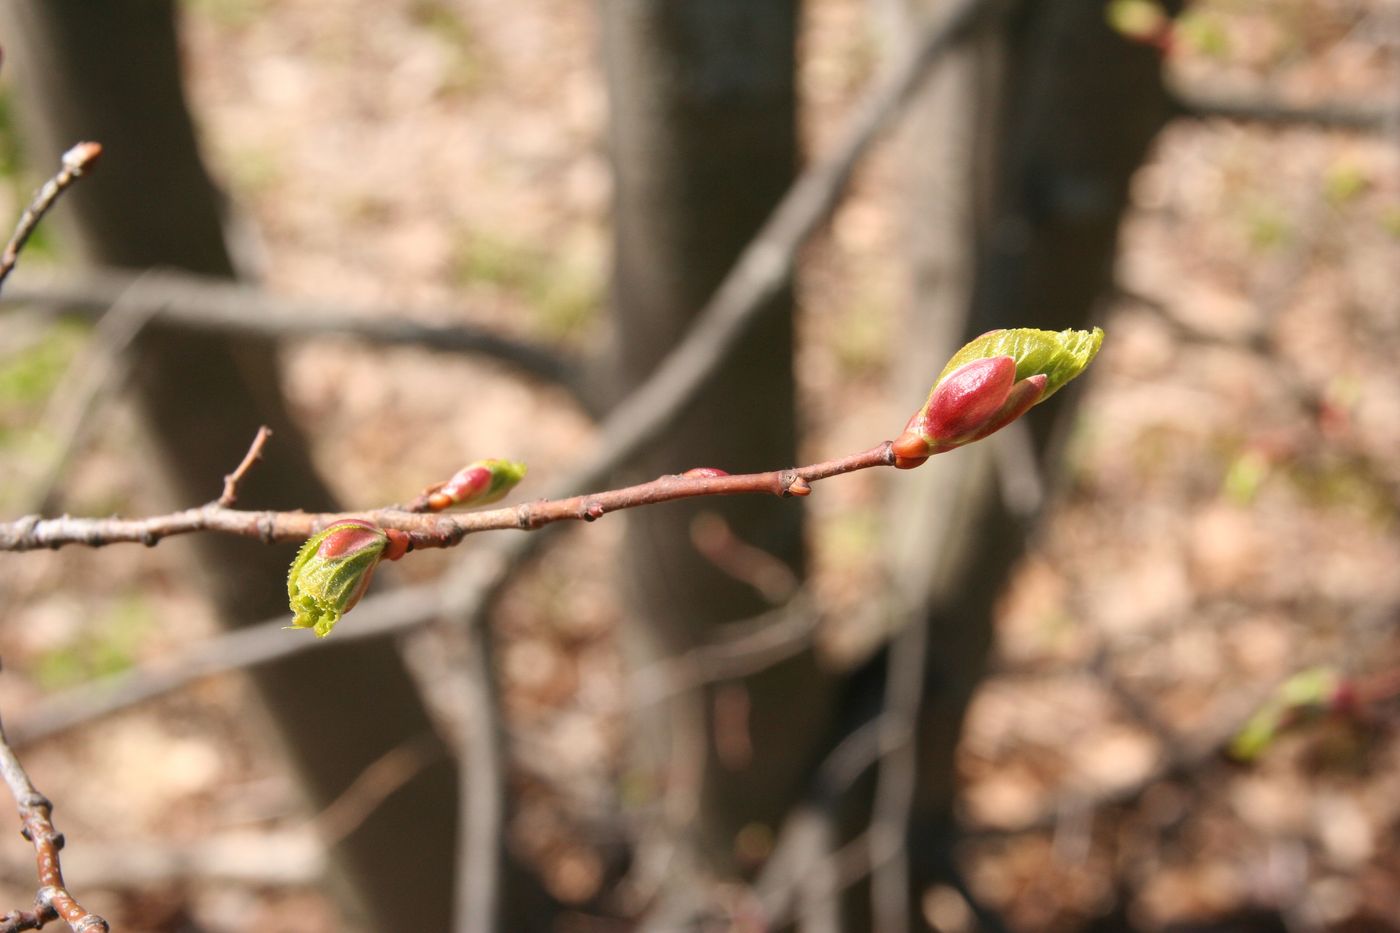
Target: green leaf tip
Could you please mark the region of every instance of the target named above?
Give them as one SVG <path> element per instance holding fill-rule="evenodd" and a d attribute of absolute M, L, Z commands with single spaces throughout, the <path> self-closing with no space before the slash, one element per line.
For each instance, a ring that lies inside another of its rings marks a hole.
<path fill-rule="evenodd" d="M 955 370 L 973 360 L 1003 356 L 1010 356 L 1016 363 L 1015 381 L 1019 381 L 1038 374 L 1047 376 L 1046 386 L 1037 403 L 1048 398 L 1064 385 L 1084 371 L 1097 354 L 1103 342 L 1104 334 L 1101 328 L 1095 327 L 1091 330 L 1068 329 L 1056 332 L 1031 328 L 998 329 L 986 333 L 969 342 L 952 357 L 940 375 L 939 382 Z"/>
<path fill-rule="evenodd" d="M 903 433 L 891 444 L 896 466 L 907 470 L 924 462 L 928 457 L 982 439 L 1008 425 L 1082 372 L 1100 349 L 1104 335 L 1101 329 L 1052 331 L 1022 328 L 995 330 L 982 335 L 962 347 L 945 366 L 923 407 L 910 418 Z"/>

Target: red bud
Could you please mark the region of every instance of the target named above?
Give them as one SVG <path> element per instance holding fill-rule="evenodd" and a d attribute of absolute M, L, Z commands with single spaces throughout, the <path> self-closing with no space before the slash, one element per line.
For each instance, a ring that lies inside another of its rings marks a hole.
<path fill-rule="evenodd" d="M 1015 382 L 1016 363 L 1009 355 L 973 360 L 963 365 L 941 380 L 925 408 L 921 426 L 925 435 L 937 441 L 951 441 L 965 438 L 981 429 L 998 413 L 1007 399 Z"/>

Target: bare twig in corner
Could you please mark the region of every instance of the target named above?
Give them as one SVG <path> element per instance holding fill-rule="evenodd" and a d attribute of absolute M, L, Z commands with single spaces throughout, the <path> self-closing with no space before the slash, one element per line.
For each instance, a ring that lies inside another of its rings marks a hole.
<path fill-rule="evenodd" d="M 0 256 L 0 285 L 10 275 L 18 260 L 19 254 L 43 217 L 52 207 L 60 195 L 94 165 L 102 150 L 100 144 L 93 142 L 79 142 L 62 155 L 60 171 L 42 185 L 20 218 L 13 235 Z"/>
<path fill-rule="evenodd" d="M 39 886 L 33 911 L 14 911 L 0 918 L 0 933 L 40 928 L 50 921 L 62 919 L 77 933 L 92 933 L 109 930 L 108 923 L 101 917 L 84 909 L 68 891 L 62 876 L 59 855 L 65 839 L 55 828 L 51 819 L 52 803 L 36 789 L 7 740 L 0 721 L 0 772 L 16 802 L 22 826 L 22 833 L 35 847 Z"/>
<path fill-rule="evenodd" d="M 259 427 L 254 439 L 243 459 L 231 474 L 225 475 L 223 491 L 217 501 L 220 506 L 231 507 L 237 502 L 237 486 L 254 464 L 262 459 L 263 450 L 273 432 L 265 425 Z"/>

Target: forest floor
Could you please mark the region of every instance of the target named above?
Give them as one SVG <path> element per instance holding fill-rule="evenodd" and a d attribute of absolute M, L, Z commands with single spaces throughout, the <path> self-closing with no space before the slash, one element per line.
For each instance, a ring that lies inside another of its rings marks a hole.
<path fill-rule="evenodd" d="M 1145 929 L 1230 916 L 1246 932 L 1251 910 L 1278 911 L 1288 931 L 1400 930 L 1400 701 L 1382 688 L 1400 669 L 1400 151 L 1394 133 L 1184 117 L 1169 126 L 1136 180 L 1102 357 L 1093 369 L 1043 526 L 1001 603 L 994 668 L 974 701 L 960 755 L 968 838 L 961 857 L 972 891 L 1017 930 Z M 509 7 L 481 0 L 279 4 L 264 0 L 190 0 L 182 5 L 189 93 L 211 169 L 233 198 L 240 260 L 273 293 L 480 323 L 580 352 L 606 344 L 610 180 L 605 148 L 606 107 L 592 6 L 555 0 Z M 240 677 L 225 675 L 22 751 L 69 839 L 69 877 L 126 930 L 332 931 L 340 922 L 314 882 L 320 867 L 297 795 Z M 621 806 L 620 759 L 629 726 L 611 555 L 621 524 L 603 522 L 571 535 L 505 597 L 496 625 L 519 804 L 509 835 L 559 899 L 582 903 L 599 893 L 617 842 L 598 827 Z M 524 458 L 539 490 L 592 444 L 588 420 L 563 397 L 481 363 L 322 339 L 287 347 L 287 391 L 337 492 L 356 507 L 401 500 L 477 456 Z M 10 556 L 0 581 L 5 721 L 18 723 L 46 694 L 177 651 L 216 630 L 179 541 L 157 547 Z M 859 175 L 853 194 L 806 256 L 799 282 L 800 383 L 807 461 L 859 450 L 895 433 L 920 399 L 889 399 L 885 384 L 904 302 L 897 144 L 887 143 Z M 1303 105 L 1391 100 L 1400 84 L 1400 7 L 1390 0 L 1205 1 L 1197 5 L 1168 66 L 1188 87 L 1275 93 Z M 899 479 L 863 474 L 823 483 L 810 502 L 814 589 L 831 620 L 848 619 L 879 583 L 880 506 Z M 807 151 L 819 153 L 881 61 L 879 32 L 858 0 L 806 3 L 800 74 Z M 13 315 L 0 333 L 0 470 L 24 479 L 46 452 L 44 410 L 84 332 Z M 116 399 L 63 488 L 62 508 L 75 514 L 160 512 L 133 415 Z M 1360 712 L 1317 716 L 1244 763 L 1222 754 L 1239 725 L 1290 676 L 1316 667 L 1378 696 Z M 0 908 L 32 898 L 32 861 L 17 840 L 0 851 Z M 880 635 L 831 623 L 819 638 L 832 664 L 851 663 Z M 930 891 L 925 910 L 945 933 L 971 928 L 966 903 L 950 889 Z M 434 553 L 396 567 L 396 581 L 433 579 L 453 557 Z M 0 188 L 0 216 L 12 216 L 32 185 L 32 174 Z M 191 852 L 209 860 L 202 878 L 186 876 Z"/>

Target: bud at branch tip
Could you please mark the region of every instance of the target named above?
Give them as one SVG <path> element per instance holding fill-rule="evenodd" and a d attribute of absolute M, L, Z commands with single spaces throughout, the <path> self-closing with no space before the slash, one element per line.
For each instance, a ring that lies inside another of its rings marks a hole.
<path fill-rule="evenodd" d="M 891 445 L 897 468 L 918 467 L 927 457 L 979 440 L 1006 426 L 1080 374 L 1090 363 L 1102 345 L 1102 329 L 1051 331 L 1022 328 L 990 331 L 968 343 L 953 356 L 934 385 L 924 406 L 910 419 L 903 432 Z"/>

